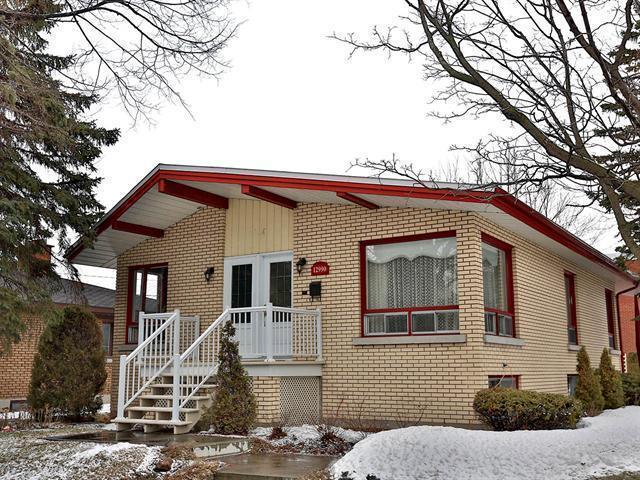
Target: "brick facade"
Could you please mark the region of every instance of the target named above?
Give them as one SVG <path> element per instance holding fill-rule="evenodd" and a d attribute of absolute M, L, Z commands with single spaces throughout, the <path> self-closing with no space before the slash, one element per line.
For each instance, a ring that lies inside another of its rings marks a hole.
<path fill-rule="evenodd" d="M 637 308 L 636 303 L 638 299 L 631 295 L 620 295 L 619 300 L 622 351 L 624 354 L 632 352 L 637 352 L 636 331 L 636 323 L 634 319 L 637 315 Z M 637 275 L 640 274 L 640 261 L 635 260 L 627 262 L 627 267 L 629 271 Z"/>
<path fill-rule="evenodd" d="M 294 306 L 303 308 L 322 307 L 324 363 L 322 371 L 322 413 L 331 418 L 349 415 L 400 423 L 416 421 L 433 423 L 462 424 L 478 423 L 471 406 L 475 391 L 486 387 L 489 375 L 519 375 L 521 388 L 560 393 L 567 392 L 567 374 L 575 372 L 576 352 L 568 349 L 563 272 L 567 270 L 576 274 L 577 319 L 580 342 L 586 346 L 593 362 L 597 362 L 603 347 L 608 345 L 605 299 L 605 288 L 614 289 L 613 283 L 566 261 L 471 212 L 402 208 L 367 210 L 357 206 L 321 204 L 301 204 L 294 210 L 293 233 L 294 260 L 305 256 L 310 264 L 321 259 L 330 264 L 331 274 L 313 279 L 322 281 L 322 300 L 311 303 L 308 296 L 302 294 L 312 279 L 308 267 L 300 274 L 294 273 Z M 466 336 L 466 342 L 456 344 L 354 345 L 353 339 L 360 336 L 360 286 L 359 241 L 455 229 L 457 238 L 457 269 L 460 332 Z M 168 309 L 180 308 L 185 315 L 200 315 L 204 326 L 213 321 L 222 311 L 223 263 L 225 249 L 225 210 L 203 208 L 166 230 L 163 238 L 146 240 L 118 257 L 114 353 L 127 353 L 132 347 L 124 346 L 129 266 L 168 262 Z M 516 329 L 525 346 L 505 346 L 485 343 L 481 238 L 483 232 L 513 245 Z M 278 422 L 280 384 L 277 377 L 253 377 L 253 383 L 259 406 L 260 423 Z M 204 281 L 203 272 L 210 265 L 216 269 L 209 284 Z M 114 406 L 118 382 L 116 367 L 113 377 Z M 619 366 L 619 355 L 613 355 L 614 363 Z"/>

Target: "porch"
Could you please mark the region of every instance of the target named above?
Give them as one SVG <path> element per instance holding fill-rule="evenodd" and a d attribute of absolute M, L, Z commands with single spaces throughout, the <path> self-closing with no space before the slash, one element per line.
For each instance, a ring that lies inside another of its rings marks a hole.
<path fill-rule="evenodd" d="M 222 326 L 229 321 L 233 323 L 241 357 L 250 376 L 275 376 L 284 377 L 321 376 L 322 354 L 322 329 L 320 309 L 310 310 L 274 306 L 269 302 L 263 306 L 236 308 L 228 308 L 210 325 L 203 330 L 198 316 L 182 316 L 179 308 L 169 313 L 138 314 L 138 346 L 128 355 L 120 356 L 117 413 L 115 421 L 122 430 L 133 424 L 142 424 L 148 432 L 169 426 L 177 433 L 189 431 L 200 417 L 202 410 L 211 404 L 219 360 Z"/>

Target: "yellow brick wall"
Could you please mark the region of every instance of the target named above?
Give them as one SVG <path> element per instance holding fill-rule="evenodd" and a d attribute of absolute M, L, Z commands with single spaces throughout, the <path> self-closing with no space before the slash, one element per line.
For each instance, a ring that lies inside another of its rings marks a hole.
<path fill-rule="evenodd" d="M 576 290 L 580 340 L 586 345 L 595 365 L 607 340 L 604 288 L 612 285 L 505 231 L 471 213 L 416 209 L 387 208 L 371 211 L 349 206 L 305 204 L 295 210 L 294 235 L 294 259 L 305 256 L 310 263 L 323 259 L 330 264 L 331 274 L 325 277 L 311 277 L 308 269 L 294 280 L 295 304 L 299 307 L 322 306 L 324 349 L 326 364 L 323 370 L 323 415 L 334 418 L 339 411 L 359 411 L 373 418 L 402 422 L 416 420 L 439 423 L 477 423 L 472 408 L 472 399 L 476 391 L 487 386 L 487 376 L 494 374 L 521 374 L 522 388 L 566 393 L 566 375 L 575 371 L 575 353 L 568 350 L 563 272 L 566 267 L 576 273 Z M 354 346 L 352 340 L 360 335 L 360 290 L 359 241 L 372 239 L 449 230 L 457 230 L 459 318 L 461 332 L 467 336 L 466 344 L 437 344 Z M 524 347 L 484 345 L 484 330 L 481 252 L 481 234 L 483 230 L 514 245 L 514 280 L 516 292 L 515 306 L 520 336 L 527 342 Z M 312 303 L 301 292 L 311 280 L 322 280 L 322 301 Z"/>
<path fill-rule="evenodd" d="M 119 352 L 125 341 L 125 328 L 127 309 L 128 266 L 164 262 L 168 263 L 167 309 L 171 310 L 179 308 L 184 315 L 200 315 L 201 329 L 212 323 L 222 312 L 223 265 L 225 230 L 225 209 L 203 208 L 166 230 L 163 238 L 148 239 L 120 256 L 117 263 L 116 290 L 116 301 L 114 315 L 114 366 L 112 378 L 112 416 L 116 413 L 119 371 L 118 367 L 119 363 L 118 353 L 128 353 L 127 349 Z M 204 280 L 204 272 L 209 266 L 214 266 L 214 274 L 209 283 Z"/>
<path fill-rule="evenodd" d="M 252 387 L 257 403 L 258 409 L 257 424 L 277 424 L 280 420 L 280 377 L 252 377 Z"/>
<path fill-rule="evenodd" d="M 322 259 L 330 264 L 331 272 L 328 276 L 310 277 L 308 265 L 301 275 L 294 273 L 294 306 L 308 308 L 322 307 L 324 359 L 322 387 L 323 415 L 335 418 L 346 412 L 390 422 L 477 423 L 471 407 L 474 392 L 487 386 L 487 376 L 494 374 L 521 374 L 521 388 L 566 393 L 566 374 L 575 372 L 575 352 L 568 351 L 563 274 L 565 268 L 575 273 L 580 342 L 587 346 L 594 366 L 607 340 L 604 288 L 613 288 L 612 284 L 575 266 L 472 213 L 408 208 L 386 208 L 370 211 L 357 206 L 303 204 L 293 211 L 293 241 L 294 261 L 305 256 L 309 264 Z M 359 241 L 447 230 L 457 231 L 458 285 L 460 332 L 466 335 L 466 343 L 354 346 L 353 339 L 360 336 L 360 284 Z M 205 325 L 215 319 L 222 309 L 223 260 L 225 253 L 225 211 L 206 207 L 166 230 L 164 238 L 147 240 L 118 258 L 114 353 L 124 341 L 128 266 L 147 263 L 168 262 L 168 309 L 181 308 L 184 314 L 199 314 Z M 487 345 L 484 341 L 481 240 L 484 231 L 513 245 L 515 304 L 518 334 L 527 344 L 523 347 Z M 259 421 L 264 424 L 279 420 L 279 383 L 277 377 L 254 377 L 254 387 L 259 405 Z M 311 280 L 322 280 L 322 301 L 312 302 L 301 293 Z M 203 280 L 203 271 L 213 265 L 216 273 L 209 285 Z M 113 377 L 113 393 L 117 392 L 117 365 Z"/>
<path fill-rule="evenodd" d="M 608 333 L 605 297 L 605 289 L 615 290 L 613 283 L 580 268 L 478 216 L 478 224 L 482 231 L 513 245 L 513 256 L 516 326 L 519 337 L 525 340 L 526 346 L 519 348 L 487 345 L 488 360 L 498 374 L 502 372 L 501 363 L 507 363 L 508 367 L 504 370 L 511 374 L 521 374 L 521 388 L 563 393 L 567 391 L 566 374 L 575 373 L 576 352 L 568 350 L 566 309 L 564 283 L 564 271 L 575 273 L 576 306 L 579 343 L 586 347 L 593 367 L 598 365 L 603 348 L 608 347 Z M 614 367 L 620 369 L 620 356 L 612 355 Z"/>

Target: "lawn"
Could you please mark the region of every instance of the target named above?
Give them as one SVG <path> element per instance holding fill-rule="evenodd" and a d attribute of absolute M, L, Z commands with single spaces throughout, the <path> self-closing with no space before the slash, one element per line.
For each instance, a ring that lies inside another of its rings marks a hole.
<path fill-rule="evenodd" d="M 0 479 L 9 480 L 46 479 L 85 480 L 139 478 L 155 478 L 153 468 L 160 454 L 160 448 L 125 443 L 119 444 L 101 444 L 90 442 L 68 441 L 50 441 L 43 439 L 48 436 L 90 432 L 100 427 L 93 426 L 65 426 L 58 428 L 16 431 L 18 432 L 0 432 Z"/>

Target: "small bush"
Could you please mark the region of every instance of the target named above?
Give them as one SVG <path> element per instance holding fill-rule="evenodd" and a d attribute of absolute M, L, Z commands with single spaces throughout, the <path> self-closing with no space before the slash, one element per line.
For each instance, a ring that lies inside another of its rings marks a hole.
<path fill-rule="evenodd" d="M 283 426 L 274 426 L 271 431 L 268 437 L 266 437 L 270 440 L 276 440 L 281 439 L 287 437 L 287 434 L 282 427 Z"/>
<path fill-rule="evenodd" d="M 640 375 L 640 364 L 638 358 L 638 354 L 635 352 L 630 352 L 626 354 L 626 368 L 628 373 L 636 372 Z"/>
<path fill-rule="evenodd" d="M 595 416 L 602 412 L 604 405 L 604 399 L 599 379 L 591 367 L 589 357 L 584 345 L 578 353 L 577 357 L 578 363 L 577 362 L 578 381 L 575 394 L 575 398 L 581 402 L 584 409 L 584 413 L 590 416 Z"/>
<path fill-rule="evenodd" d="M 94 415 L 101 406 L 100 394 L 107 376 L 102 338 L 102 329 L 95 316 L 81 307 L 69 306 L 60 311 L 47 325 L 39 340 L 38 349 L 34 360 L 28 402 L 31 408 L 35 410 L 53 409 L 58 415 L 71 419 L 86 418 Z"/>
<path fill-rule="evenodd" d="M 624 397 L 621 376 L 619 372 L 614 369 L 609 352 L 609 348 L 604 348 L 601 357 L 598 371 L 599 379 L 602 389 L 602 393 L 604 400 L 604 408 L 610 409 L 621 408 L 624 404 Z"/>
<path fill-rule="evenodd" d="M 622 375 L 622 383 L 624 395 L 624 400 L 626 405 L 640 405 L 640 371 L 635 370 Z"/>
<path fill-rule="evenodd" d="M 485 423 L 498 431 L 559 429 L 564 428 L 574 428 L 581 417 L 582 409 L 580 402 L 563 395 L 496 387 L 479 391 L 476 395 L 474 401 L 474 409 Z"/>
<path fill-rule="evenodd" d="M 254 424 L 256 418 L 257 410 L 255 398 L 251 390 L 250 381 L 245 369 L 242 365 L 237 342 L 234 341 L 235 329 L 233 322 L 227 321 L 222 328 L 220 342 L 219 365 L 216 377 L 217 386 L 215 398 L 212 406 L 204 412 L 199 422 L 198 428 L 205 429 L 212 427 L 215 433 L 226 435 L 246 435 Z"/>

